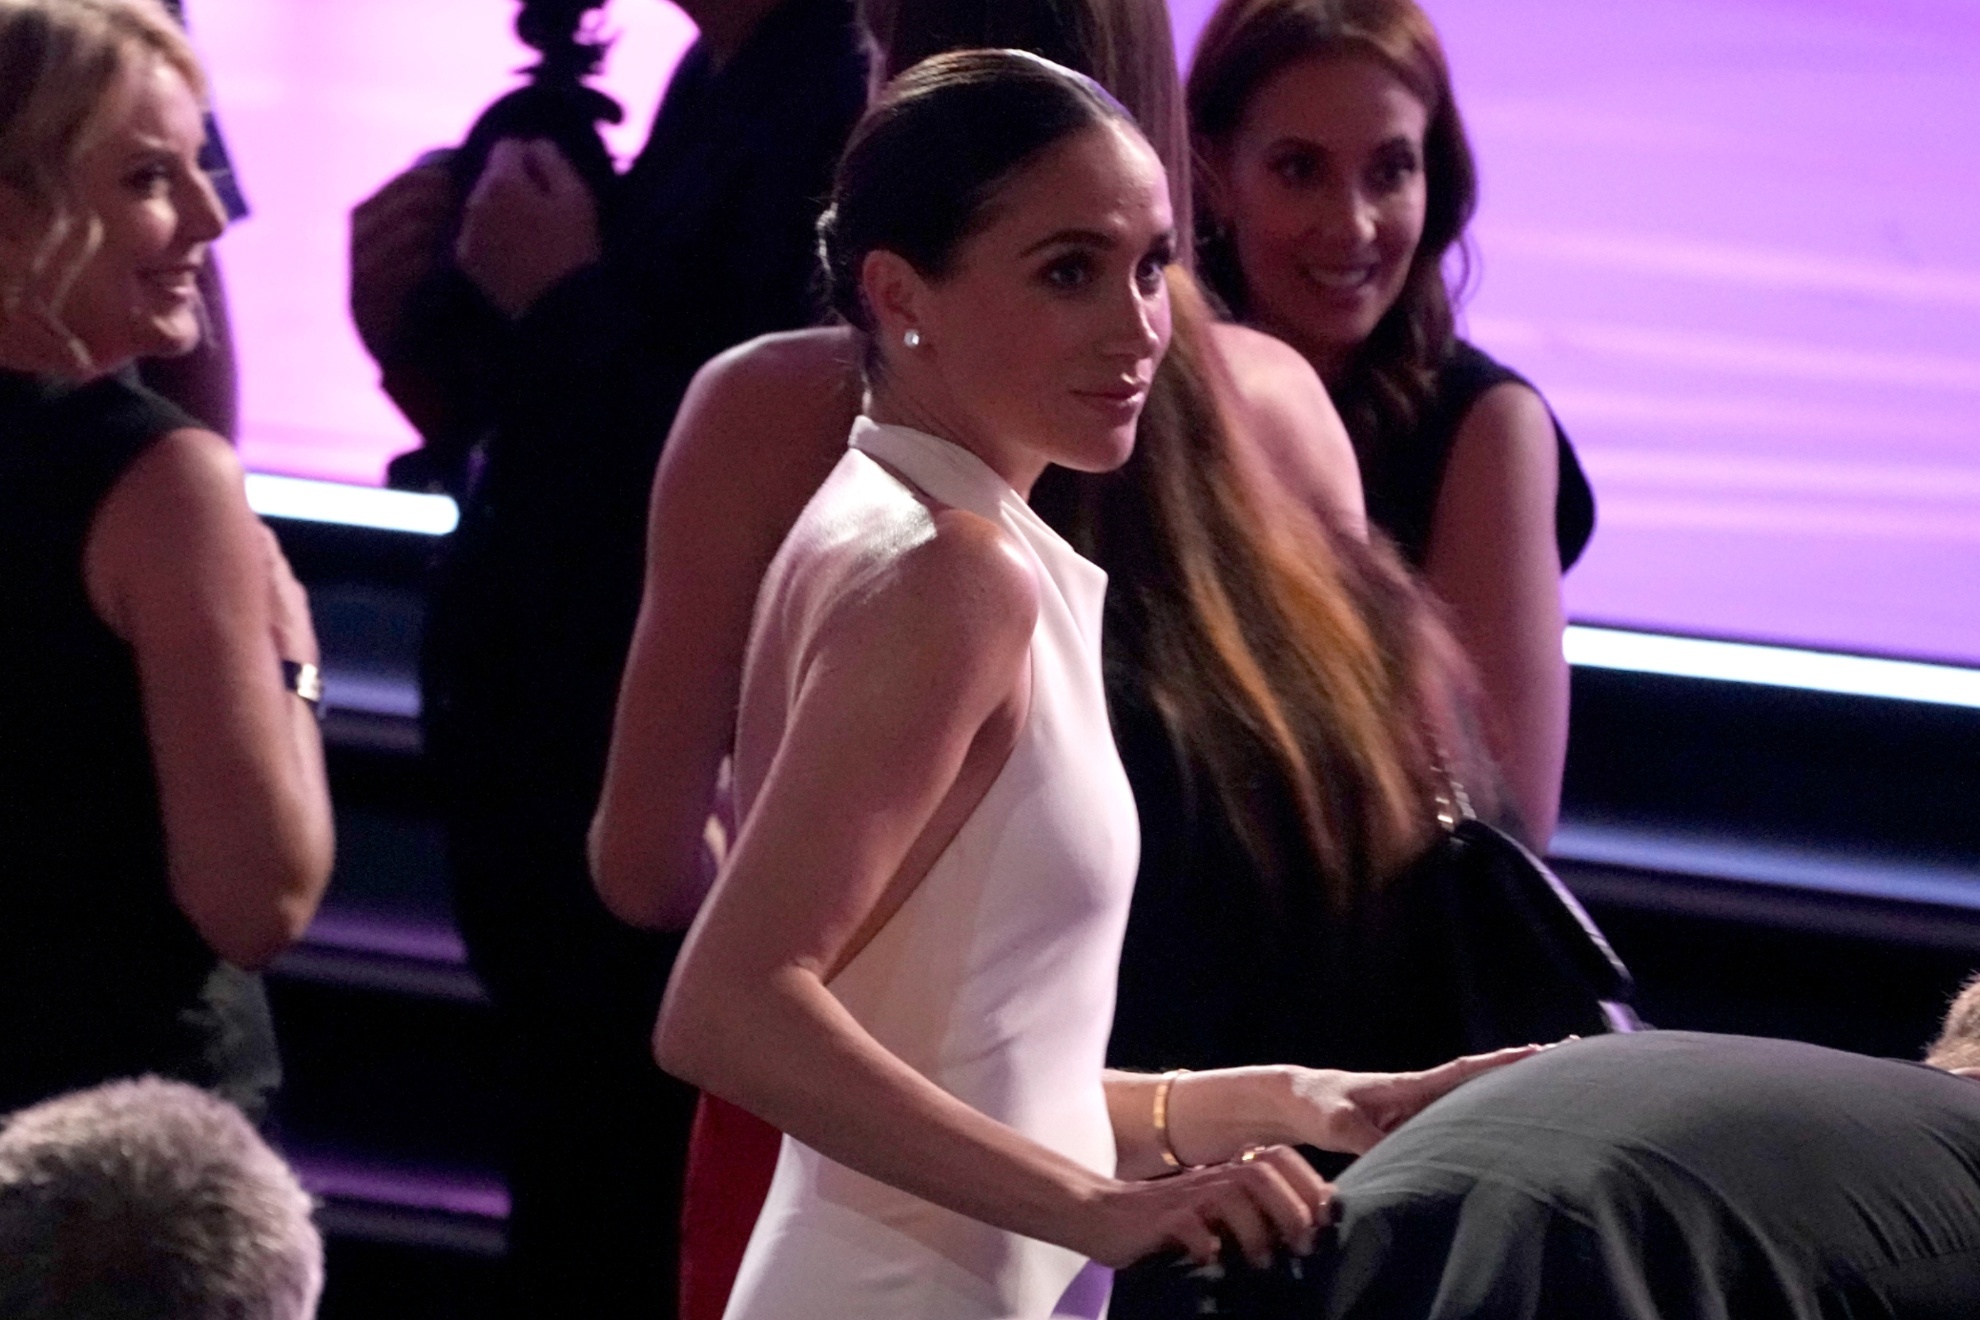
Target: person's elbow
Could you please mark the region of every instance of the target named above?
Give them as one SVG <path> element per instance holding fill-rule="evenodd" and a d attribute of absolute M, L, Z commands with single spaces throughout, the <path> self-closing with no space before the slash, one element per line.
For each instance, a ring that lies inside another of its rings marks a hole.
<path fill-rule="evenodd" d="M 656 1063 L 665 1072 L 700 1089 L 719 1092 L 725 1039 L 732 1045 L 736 1039 L 724 1025 L 724 1000 L 730 998 L 714 992 L 690 958 L 684 958 L 662 1001 L 652 1037 L 652 1052 Z"/>
<path fill-rule="evenodd" d="M 317 906 L 315 900 L 289 893 L 268 904 L 264 911 L 233 924 L 232 928 L 216 928 L 217 939 L 208 941 L 225 961 L 249 971 L 263 971 L 282 954 L 301 940 L 313 919 Z"/>
<path fill-rule="evenodd" d="M 305 935 L 327 888 L 333 864 L 333 847 L 326 830 L 320 837 L 302 837 L 216 867 L 181 876 L 173 886 L 177 904 L 210 949 L 225 961 L 252 972 L 264 969 Z"/>
<path fill-rule="evenodd" d="M 652 886 L 641 883 L 643 870 L 620 830 L 602 812 L 592 821 L 587 840 L 587 858 L 594 889 L 603 904 L 614 917 L 630 926 L 646 929 L 655 929 L 658 907 Z"/>
<path fill-rule="evenodd" d="M 593 885 L 602 903 L 618 920 L 636 928 L 666 931 L 682 931 L 690 925 L 712 878 L 713 864 L 706 839 L 698 839 L 687 849 L 663 849 L 633 836 L 600 813 L 591 826 L 588 842 L 588 856 Z"/>

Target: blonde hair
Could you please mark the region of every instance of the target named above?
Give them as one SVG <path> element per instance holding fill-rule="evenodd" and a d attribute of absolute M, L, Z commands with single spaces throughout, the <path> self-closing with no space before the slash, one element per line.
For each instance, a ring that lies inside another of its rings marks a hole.
<path fill-rule="evenodd" d="M 61 320 L 66 295 L 101 243 L 101 219 L 82 211 L 71 192 L 76 163 L 94 141 L 115 90 L 143 60 L 160 60 L 180 74 L 203 103 L 206 82 L 188 41 L 156 0 L 0 0 L 0 188 L 11 194 L 11 209 L 41 230 L 25 247 L 20 268 L 0 271 L 0 324 L 26 316 L 65 345 L 80 369 L 91 367 L 90 353 Z"/>

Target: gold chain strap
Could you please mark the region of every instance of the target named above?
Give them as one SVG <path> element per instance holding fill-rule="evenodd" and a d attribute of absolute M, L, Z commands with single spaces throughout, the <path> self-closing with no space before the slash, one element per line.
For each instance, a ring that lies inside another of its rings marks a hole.
<path fill-rule="evenodd" d="M 1434 728 L 1426 727 L 1425 731 L 1429 741 L 1433 759 L 1433 768 L 1437 781 L 1434 798 L 1438 822 L 1446 833 L 1453 831 L 1463 822 L 1476 819 L 1476 814 L 1466 788 L 1452 769 L 1444 744 Z"/>

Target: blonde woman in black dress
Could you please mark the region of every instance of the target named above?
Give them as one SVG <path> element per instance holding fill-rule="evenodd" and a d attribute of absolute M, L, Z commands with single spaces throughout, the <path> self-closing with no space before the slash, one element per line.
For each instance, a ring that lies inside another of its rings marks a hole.
<path fill-rule="evenodd" d="M 302 934 L 329 879 L 333 833 L 315 705 L 317 649 L 304 597 L 269 533 L 248 508 L 240 466 L 226 442 L 121 374 L 139 357 L 184 352 L 200 339 L 199 273 L 223 215 L 199 163 L 203 80 L 183 37 L 159 8 L 142 0 L 0 0 L 0 518 L 0 901 L 0 1109 L 117 1075 L 155 1071 L 218 1089 L 254 1111 L 277 1076 L 265 1001 L 252 975 Z"/>

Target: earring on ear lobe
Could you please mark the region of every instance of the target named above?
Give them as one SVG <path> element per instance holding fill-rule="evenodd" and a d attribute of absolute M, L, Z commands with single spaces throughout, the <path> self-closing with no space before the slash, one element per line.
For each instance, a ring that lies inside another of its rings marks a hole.
<path fill-rule="evenodd" d="M 917 349 L 922 343 L 922 337 L 918 329 L 910 328 L 903 333 L 902 342 L 907 349 Z"/>

